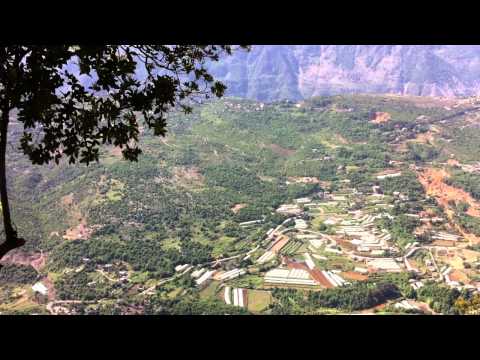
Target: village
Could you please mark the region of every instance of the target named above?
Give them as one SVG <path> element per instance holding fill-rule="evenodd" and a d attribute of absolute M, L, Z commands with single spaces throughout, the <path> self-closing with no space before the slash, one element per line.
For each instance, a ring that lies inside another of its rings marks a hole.
<path fill-rule="evenodd" d="M 239 227 L 250 230 L 257 229 L 262 234 L 237 251 L 227 252 L 203 264 L 182 263 L 176 266 L 174 274 L 133 286 L 134 272 L 119 263 L 96 265 L 95 272 L 99 277 L 86 285 L 95 287 L 98 281 L 105 281 L 127 290 L 134 286 L 137 296 L 147 298 L 156 294 L 170 283 L 173 289 L 179 279 L 189 279 L 189 288 L 195 288 L 202 298 L 214 298 L 226 304 L 246 309 L 254 313 L 263 313 L 274 301 L 272 294 L 275 289 L 299 289 L 313 292 L 345 287 L 374 278 L 379 274 L 410 274 L 409 286 L 416 291 L 429 284 L 434 283 L 468 293 L 480 293 L 480 252 L 471 246 L 473 242 L 452 219 L 445 207 L 441 209 L 437 194 L 427 191 L 418 202 L 422 204 L 422 210 L 418 210 L 407 191 L 386 191 L 383 185 L 390 180 L 401 178 L 408 172 L 415 175 L 425 189 L 436 166 L 459 168 L 468 173 L 480 173 L 480 163 L 463 164 L 451 158 L 446 162 L 413 162 L 390 160 L 388 168 L 378 172 L 372 178 L 374 185 L 358 190 L 346 178 L 336 181 L 335 187 L 330 188 L 314 177 L 287 176 L 284 184 L 319 184 L 321 190 L 291 198 L 268 211 L 281 216 L 283 220 L 267 225 L 265 215 L 236 221 Z M 31 289 L 40 302 L 46 304 L 49 313 L 72 313 L 68 300 L 52 299 L 50 287 L 42 280 L 35 283 Z M 416 220 L 417 224 L 408 241 L 399 241 L 398 236 L 388 225 L 400 217 Z M 388 304 L 399 312 L 410 311 L 433 313 L 425 303 L 408 298 L 399 298 Z M 262 103 L 246 106 L 227 101 L 224 107 L 230 111 L 247 112 L 265 111 L 266 105 Z M 405 127 L 396 130 L 406 138 L 397 137 L 392 144 L 400 144 L 410 135 Z M 81 272 L 90 260 L 84 257 L 82 266 L 67 271 Z M 334 155 L 323 155 L 320 160 L 328 162 L 334 159 Z M 407 208 L 408 211 L 393 211 L 397 208 Z M 234 206 L 247 206 L 240 203 Z"/>
<path fill-rule="evenodd" d="M 372 274 L 409 272 L 415 275 L 410 284 L 413 289 L 419 289 L 427 282 L 431 281 L 445 284 L 452 288 L 480 293 L 480 282 L 474 270 L 480 265 L 480 253 L 467 249 L 468 242 L 457 232 L 447 225 L 444 218 L 430 214 L 409 213 L 405 215 L 419 220 L 422 225 L 429 224 L 433 241 L 423 244 L 419 241 L 411 242 L 400 248 L 392 239 L 392 234 L 380 225 L 382 219 L 395 219 L 389 211 L 396 204 L 409 201 L 408 196 L 396 191 L 390 196 L 383 194 L 380 186 L 373 186 L 369 193 L 360 193 L 346 182 L 341 190 L 333 192 L 322 191 L 311 196 L 296 199 L 291 203 L 283 204 L 276 209 L 277 213 L 288 217 L 280 224 L 266 231 L 261 242 L 247 252 L 231 258 L 221 259 L 208 266 L 191 266 L 186 264 L 177 268 L 178 272 L 189 271 L 199 290 L 208 289 L 214 283 L 218 298 L 230 305 L 249 308 L 249 292 L 269 291 L 274 288 L 295 288 L 315 291 L 348 285 L 353 282 L 367 280 Z M 261 285 L 254 289 L 234 285 L 241 277 L 261 277 Z M 423 310 L 422 305 L 406 299 L 394 304 L 396 310 Z M 389 171 L 377 176 L 379 180 L 400 176 L 401 172 Z M 248 227 L 260 226 L 263 220 L 253 220 L 239 224 Z M 354 206 L 360 197 L 365 205 L 360 209 Z M 308 182 L 312 179 L 303 178 L 297 181 Z M 249 260 L 248 266 L 237 266 Z"/>
<path fill-rule="evenodd" d="M 190 277 L 199 292 L 215 296 L 226 304 L 260 312 L 268 307 L 272 302 L 271 290 L 275 288 L 290 288 L 316 291 L 345 286 L 358 281 L 364 281 L 374 274 L 410 272 L 415 275 L 410 281 L 410 286 L 417 290 L 430 281 L 444 284 L 452 288 L 480 293 L 480 282 L 475 270 L 480 267 L 480 253 L 468 249 L 466 240 L 454 229 L 446 225 L 446 219 L 435 215 L 423 213 L 409 213 L 404 215 L 418 220 L 423 227 L 429 225 L 432 241 L 427 243 L 419 241 L 411 242 L 401 247 L 393 241 L 392 234 L 382 226 L 382 221 L 395 219 L 390 210 L 397 204 L 409 201 L 408 196 L 398 192 L 386 196 L 379 185 L 374 185 L 368 193 L 362 193 L 345 182 L 338 191 L 321 191 L 279 206 L 275 212 L 284 216 L 282 223 L 266 231 L 263 237 L 246 252 L 198 265 L 184 264 L 176 266 L 174 275 L 157 282 L 149 287 L 135 286 L 140 296 L 150 296 L 161 286 L 185 276 Z M 97 280 L 90 281 L 87 286 L 96 286 L 97 282 L 105 281 L 121 288 L 130 288 L 132 272 L 125 264 L 119 263 L 96 265 Z M 53 314 L 72 314 L 69 306 L 76 302 L 56 299 L 49 294 L 51 286 L 39 280 L 31 289 L 39 303 L 47 304 L 47 310 Z M 422 304 L 405 298 L 392 305 L 398 311 L 423 310 Z M 239 223 L 243 227 L 252 228 L 262 226 L 264 219 L 258 219 Z M 378 180 L 400 176 L 401 172 L 388 171 L 377 176 Z M 69 271 L 79 273 L 89 266 L 90 259 L 82 258 L 82 265 Z M 310 178 L 299 178 L 288 180 L 306 183 L 314 181 Z M 363 206 L 359 209 L 358 204 L 360 199 Z M 253 286 L 249 279 L 255 279 Z"/>

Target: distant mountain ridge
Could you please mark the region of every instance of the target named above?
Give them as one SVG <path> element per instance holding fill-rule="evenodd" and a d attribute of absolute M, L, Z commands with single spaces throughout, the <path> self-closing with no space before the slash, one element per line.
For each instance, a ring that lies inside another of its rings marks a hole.
<path fill-rule="evenodd" d="M 408 95 L 453 97 L 480 95 L 480 46 L 476 45 L 292 45 L 254 45 L 249 53 L 241 51 L 210 66 L 212 73 L 228 85 L 227 95 L 264 101 L 272 101 L 284 99 L 296 100 L 315 96 L 348 93 L 388 93 Z"/>

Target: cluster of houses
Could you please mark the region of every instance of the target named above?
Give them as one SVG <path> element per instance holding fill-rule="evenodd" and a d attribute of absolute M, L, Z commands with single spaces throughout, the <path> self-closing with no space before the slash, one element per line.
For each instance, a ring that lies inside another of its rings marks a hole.
<path fill-rule="evenodd" d="M 298 216 L 304 212 L 304 207 L 308 210 L 330 205 L 335 206 L 348 200 L 348 196 L 343 194 L 336 194 L 322 193 L 322 203 L 314 202 L 310 196 L 297 199 L 291 204 L 283 204 L 276 211 L 283 214 L 292 216 L 284 222 L 294 221 L 293 229 L 297 231 L 296 238 L 302 240 L 306 240 L 313 254 L 307 252 L 303 254 L 305 262 L 288 262 L 264 274 L 264 284 L 274 286 L 327 287 L 343 286 L 347 283 L 336 270 L 326 271 L 321 271 L 315 268 L 315 259 L 328 259 L 316 253 L 320 247 L 326 252 L 344 253 L 336 244 L 335 239 L 332 243 L 318 234 L 308 231 L 308 222 Z M 406 248 L 407 255 L 397 259 L 393 257 L 384 257 L 387 251 L 398 252 L 397 248 L 389 245 L 392 237 L 388 231 L 377 227 L 375 220 L 384 217 L 394 219 L 391 215 L 383 210 L 375 207 L 379 211 L 375 214 L 364 214 L 362 210 L 348 211 L 354 215 L 352 221 L 333 216 L 323 222 L 328 225 L 335 225 L 336 234 L 345 237 L 354 246 L 355 252 L 347 251 L 354 261 L 361 261 L 365 262 L 365 268 L 355 267 L 354 271 L 363 274 L 371 272 L 399 272 L 404 271 L 403 263 L 407 271 L 419 272 L 407 259 L 419 248 L 418 243 L 408 244 Z M 256 260 L 258 264 L 268 263 L 279 254 L 279 249 L 287 243 L 282 241 L 282 225 L 268 231 L 266 239 L 267 251 Z M 433 232 L 432 239 L 455 241 L 461 240 L 460 236 L 441 231 Z M 440 223 L 445 219 L 438 217 L 427 217 L 420 214 L 405 214 L 416 218 L 423 222 Z M 389 171 L 378 175 L 378 180 L 401 176 L 401 171 Z M 394 200 L 407 201 L 408 197 L 399 192 L 394 192 Z M 433 273 L 437 270 L 434 262 L 427 259 L 425 263 Z M 421 281 L 415 280 L 410 283 L 414 289 L 418 289 L 424 285 Z M 447 283 L 453 286 L 457 286 L 456 282 L 448 278 L 448 274 L 444 274 Z M 374 194 L 381 195 L 381 189 L 378 185 L 372 188 Z"/>
<path fill-rule="evenodd" d="M 257 263 L 259 264 L 263 264 L 268 262 L 275 258 L 276 254 L 272 251 L 267 251 L 257 259 Z"/>
<path fill-rule="evenodd" d="M 282 248 L 289 242 L 290 238 L 285 235 L 285 231 L 286 232 L 291 230 L 288 228 L 283 228 L 284 226 L 293 221 L 296 223 L 295 228 L 299 224 L 300 227 L 307 226 L 303 219 L 298 219 L 291 217 L 293 218 L 288 218 L 275 228 L 269 229 L 266 234 L 265 242 L 267 245 L 267 249 L 264 254 L 260 256 L 257 260 L 257 264 L 263 264 L 268 262 L 275 258 Z M 297 223 L 297 221 L 302 221 L 298 223 Z"/>
<path fill-rule="evenodd" d="M 315 286 L 317 285 L 317 282 L 312 278 L 307 270 L 301 269 L 291 269 L 277 268 L 267 272 L 264 277 L 265 284 L 282 285 Z"/>
<path fill-rule="evenodd" d="M 104 273 L 113 274 L 115 277 L 117 282 L 124 284 L 128 283 L 129 281 L 129 273 L 124 265 L 120 263 L 115 263 L 117 264 L 110 264 L 100 265 L 102 264 L 97 265 L 97 269 L 100 273 Z M 92 281 L 92 285 L 96 284 Z"/>
<path fill-rule="evenodd" d="M 294 228 L 298 230 L 303 230 L 308 228 L 308 223 L 303 219 L 295 219 L 295 223 Z"/>
<path fill-rule="evenodd" d="M 320 190 L 314 194 L 310 197 L 303 197 L 295 199 L 293 204 L 283 204 L 279 206 L 276 210 L 277 213 L 290 216 L 296 216 L 300 215 L 304 212 L 303 206 L 308 208 L 315 207 L 325 206 L 325 203 L 316 203 L 312 201 L 315 199 L 324 199 L 322 200 L 330 199 L 334 196 L 322 190 Z M 287 181 L 287 184 L 291 183 Z M 310 179 L 309 177 L 305 179 Z"/>
<path fill-rule="evenodd" d="M 413 289 L 417 290 L 424 286 L 423 282 L 415 279 L 411 279 L 409 280 L 411 287 L 412 285 Z"/>
<path fill-rule="evenodd" d="M 287 185 L 291 183 L 297 183 L 312 184 L 319 183 L 319 179 L 315 177 L 288 177 L 286 183 Z M 315 150 L 317 149 L 312 149 Z"/>
<path fill-rule="evenodd" d="M 301 214 L 304 212 L 303 211 L 298 204 L 282 204 L 276 211 L 277 213 L 287 215 L 292 215 L 296 216 Z"/>
<path fill-rule="evenodd" d="M 365 215 L 357 220 L 342 221 L 341 224 L 336 231 L 337 234 L 354 238 L 349 242 L 356 246 L 356 251 L 359 253 L 368 253 L 374 256 L 382 256 L 386 250 L 390 250 L 392 248 L 388 245 L 388 241 L 391 239 L 391 235 L 386 229 L 379 230 L 375 228 L 374 221 L 384 215 L 382 213 L 377 215 Z M 386 217 L 391 215 L 385 213 Z"/>
<path fill-rule="evenodd" d="M 308 253 L 304 253 L 305 261 L 306 262 L 292 261 L 286 257 L 283 258 L 282 265 L 279 267 L 268 271 L 264 276 L 264 281 L 266 285 L 271 285 L 291 287 L 318 287 L 329 288 L 341 286 L 348 284 L 339 274 L 339 271 L 334 270 L 328 271 L 321 271 L 316 268 L 313 260 Z"/>
<path fill-rule="evenodd" d="M 196 270 L 191 273 L 191 277 L 195 279 L 195 282 L 198 287 L 203 287 L 211 280 L 226 281 L 231 280 L 246 274 L 246 270 L 237 268 L 228 271 L 216 270 L 207 270 L 205 267 L 200 269 Z"/>
<path fill-rule="evenodd" d="M 211 270 L 201 269 L 199 271 L 201 275 L 198 275 L 197 276 L 198 272 L 192 272 L 191 276 L 194 278 L 195 278 L 195 282 L 197 286 L 201 286 L 205 284 L 206 282 L 210 280 L 216 271 L 215 270 Z"/>
<path fill-rule="evenodd" d="M 216 280 L 223 281 L 227 281 L 238 277 L 247 273 L 245 269 L 240 269 L 236 268 L 234 269 L 229 271 L 223 272 L 218 272 L 217 276 L 215 278 Z"/>
<path fill-rule="evenodd" d="M 455 242 L 461 240 L 461 236 L 440 231 L 441 232 L 436 232 L 432 234 L 432 239 L 449 241 L 453 241 Z"/>
<path fill-rule="evenodd" d="M 395 259 L 391 258 L 379 258 L 377 259 L 372 259 L 367 261 L 367 264 L 371 271 L 380 272 L 400 272 L 403 270 L 402 269 Z"/>
<path fill-rule="evenodd" d="M 224 102 L 224 103 L 227 109 L 234 111 L 250 112 L 251 111 L 263 111 L 265 107 L 265 104 L 261 102 L 260 103 L 246 104 L 241 104 L 237 103 L 237 104 L 227 101 Z"/>

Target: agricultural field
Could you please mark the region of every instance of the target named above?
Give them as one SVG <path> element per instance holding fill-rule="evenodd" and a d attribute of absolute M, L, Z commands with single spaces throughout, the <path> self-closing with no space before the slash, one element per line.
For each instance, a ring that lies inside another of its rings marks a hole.
<path fill-rule="evenodd" d="M 272 297 L 270 292 L 266 291 L 252 290 L 248 290 L 248 310 L 254 313 L 258 313 L 262 312 L 268 308 L 272 302 Z"/>
<path fill-rule="evenodd" d="M 68 165 L 33 167 L 16 151 L 8 153 L 8 162 L 14 165 L 9 179 L 15 223 L 27 243 L 20 251 L 5 258 L 0 273 L 0 313 L 91 313 L 206 314 L 223 313 L 324 314 L 369 311 L 402 313 L 426 303 L 436 313 L 467 313 L 480 287 L 480 207 L 477 182 L 480 177 L 479 160 L 472 149 L 480 147 L 479 123 L 459 110 L 479 111 L 470 104 L 460 104 L 457 113 L 445 109 L 441 102 L 418 103 L 415 99 L 359 95 L 309 99 L 299 104 L 277 102 L 261 105 L 257 102 L 229 98 L 196 106 L 191 114 L 170 113 L 167 137 L 159 139 L 146 131 L 140 142 L 144 152 L 136 164 L 123 161 L 117 149 L 104 149 L 101 162 L 88 167 Z M 239 307 L 225 302 L 224 288 L 241 289 Z M 39 300 L 38 291 L 46 293 L 47 299 Z"/>
<path fill-rule="evenodd" d="M 210 284 L 199 293 L 201 299 L 202 298 L 213 298 L 217 294 L 218 288 L 219 283 L 215 281 L 212 281 Z"/>

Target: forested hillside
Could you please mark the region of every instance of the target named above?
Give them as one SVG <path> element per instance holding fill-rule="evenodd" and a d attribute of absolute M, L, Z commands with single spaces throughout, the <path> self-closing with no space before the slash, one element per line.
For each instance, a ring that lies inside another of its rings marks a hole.
<path fill-rule="evenodd" d="M 473 164 L 479 160 L 470 150 L 480 145 L 480 128 L 473 114 L 475 105 L 465 103 L 457 106 L 414 98 L 363 96 L 316 97 L 298 104 L 291 102 L 262 103 L 232 98 L 199 105 L 188 115 L 178 112 L 170 114 L 167 138 L 154 137 L 145 130 L 141 141 L 144 152 L 137 164 L 123 161 L 119 149 L 105 148 L 101 163 L 88 166 L 63 164 L 45 167 L 33 166 L 12 147 L 9 151 L 9 183 L 14 220 L 19 232 L 28 242 L 24 247 L 4 260 L 13 269 L 11 274 L 0 273 L 0 312 L 45 312 L 45 305 L 32 299 L 30 287 L 40 278 L 50 286 L 49 300 L 74 301 L 72 306 L 80 313 L 235 313 L 241 310 L 200 295 L 189 277 L 179 276 L 174 268 L 181 264 L 199 265 L 244 253 L 261 244 L 265 232 L 281 223 L 287 217 L 275 212 L 279 205 L 326 190 L 333 191 L 345 180 L 359 191 L 369 191 L 373 185 L 382 184 L 385 194 L 403 191 L 421 207 L 424 190 L 410 164 L 429 166 L 445 163 L 454 156 L 460 163 Z M 478 199 L 477 174 L 465 175 L 457 169 L 449 180 L 451 184 L 464 189 Z M 379 182 L 376 176 L 383 171 L 394 170 L 397 163 L 402 163 L 403 177 Z M 385 224 L 398 238 L 399 247 L 409 241 L 408 234 L 402 232 L 400 223 Z M 331 304 L 326 294 L 310 298 L 309 308 L 314 304 Z M 386 286 L 378 291 L 388 292 L 384 297 L 388 300 L 398 292 Z M 238 224 L 254 220 L 263 220 L 259 226 L 249 227 Z M 314 183 L 303 183 L 295 180 L 307 177 L 319 179 Z M 128 273 L 128 281 L 118 282 L 118 274 Z M 12 142 L 22 130 L 13 125 Z M 377 292 L 360 287 L 369 296 L 376 296 Z M 150 298 L 145 298 L 145 290 L 156 289 Z M 360 305 L 340 306 L 355 311 Z M 466 222 L 468 214 L 457 214 Z M 172 280 L 162 286 L 164 279 Z"/>

